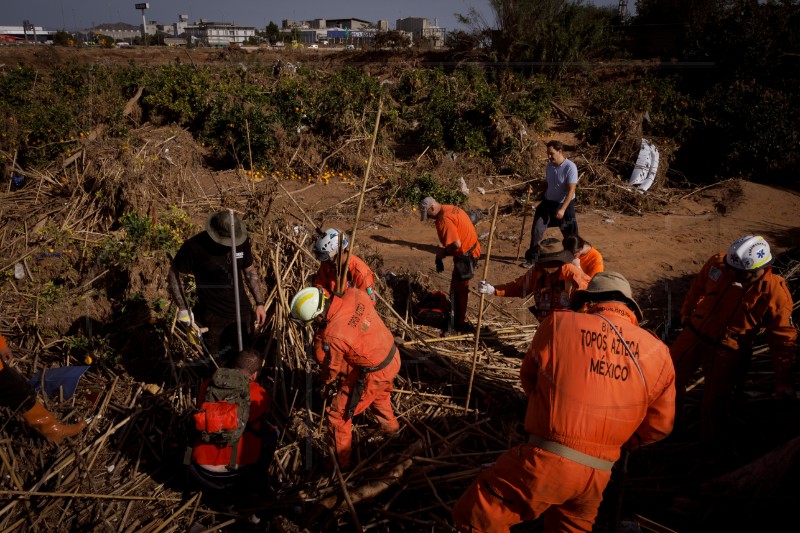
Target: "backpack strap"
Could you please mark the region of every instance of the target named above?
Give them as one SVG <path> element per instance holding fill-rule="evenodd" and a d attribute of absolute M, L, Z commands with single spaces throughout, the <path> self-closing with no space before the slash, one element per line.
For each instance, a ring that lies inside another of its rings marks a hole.
<path fill-rule="evenodd" d="M 228 466 L 228 470 L 237 470 L 237 464 L 236 462 L 238 453 L 238 449 L 241 438 L 231 445 L 231 451 L 230 460 Z"/>

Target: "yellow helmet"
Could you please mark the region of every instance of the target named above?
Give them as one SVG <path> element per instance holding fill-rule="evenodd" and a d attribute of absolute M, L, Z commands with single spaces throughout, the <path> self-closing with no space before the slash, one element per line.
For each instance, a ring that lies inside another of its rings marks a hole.
<path fill-rule="evenodd" d="M 291 314 L 293 318 L 304 323 L 309 323 L 323 312 L 328 296 L 324 289 L 316 287 L 308 287 L 299 291 L 292 299 L 290 304 Z"/>

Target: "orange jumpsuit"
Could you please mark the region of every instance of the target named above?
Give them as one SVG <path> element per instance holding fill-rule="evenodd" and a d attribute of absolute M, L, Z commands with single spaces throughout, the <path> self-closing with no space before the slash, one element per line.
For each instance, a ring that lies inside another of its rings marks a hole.
<path fill-rule="evenodd" d="M 636 316 L 622 303 L 608 302 L 591 306 L 588 313 L 562 312 L 550 315 L 538 329 L 521 367 L 521 384 L 528 397 L 525 429 L 537 443 L 522 444 L 504 453 L 493 466 L 481 473 L 453 507 L 453 516 L 457 529 L 464 531 L 508 532 L 511 525 L 543 517 L 545 532 L 590 532 L 614 463 L 619 458 L 622 445 L 636 446 L 656 442 L 670 434 L 674 419 L 674 371 L 667 346 L 637 324 Z M 607 320 L 614 324 L 636 358 L 637 366 Z M 567 447 L 571 451 L 550 451 L 553 445 Z"/>
<path fill-rule="evenodd" d="M 328 310 L 326 326 L 317 337 L 315 349 L 315 359 L 321 364 L 326 383 L 339 378 L 338 393 L 327 410 L 328 427 L 331 434 L 340 467 L 346 470 L 350 465 L 352 434 L 352 417 L 371 407 L 383 430 L 389 432 L 399 430 L 399 425 L 391 406 L 391 394 L 393 381 L 400 368 L 400 358 L 392 333 L 388 330 L 375 310 L 369 297 L 364 291 L 350 288 L 340 297 L 334 296 Z M 364 379 L 363 391 L 351 417 L 347 416 L 349 400 L 360 377 Z"/>
<path fill-rule="evenodd" d="M 539 269 L 534 265 L 524 274 L 515 280 L 495 287 L 495 295 L 502 297 L 515 297 L 526 298 L 533 293 L 536 307 L 535 316 L 540 322 L 554 310 L 564 310 L 569 309 L 570 297 L 574 291 L 586 289 L 591 278 L 573 264 L 564 264 L 559 270 L 552 274 L 548 274 Z"/>
<path fill-rule="evenodd" d="M 596 273 L 604 271 L 604 264 L 602 256 L 596 248 L 592 247 L 589 252 L 579 258 L 581 270 L 591 279 Z"/>
<path fill-rule="evenodd" d="M 376 297 L 374 291 L 374 277 L 373 273 L 367 264 L 355 255 L 351 254 L 348 266 L 348 270 L 346 284 L 346 288 L 354 287 L 367 293 L 373 301 L 374 306 L 376 302 Z M 314 281 L 314 285 L 325 289 L 332 294 L 336 291 L 337 277 L 337 264 L 335 260 L 322 262 L 316 275 Z"/>
<path fill-rule="evenodd" d="M 436 231 L 441 244 L 446 248 L 455 241 L 460 240 L 461 246 L 452 254 L 454 257 L 466 254 L 470 249 L 473 258 L 478 259 L 481 251 L 474 225 L 467 214 L 460 208 L 450 205 L 441 205 L 441 215 L 435 222 Z M 451 297 L 454 301 L 455 314 L 454 319 L 455 326 L 464 325 L 469 295 L 469 280 L 459 280 L 454 265 L 450 286 Z"/>
<path fill-rule="evenodd" d="M 718 436 L 731 403 L 732 393 L 739 375 L 746 370 L 754 337 L 763 327 L 766 331 L 778 389 L 791 389 L 793 384 L 792 367 L 794 361 L 797 332 L 791 320 L 793 302 L 785 280 L 767 267 L 763 276 L 753 283 L 743 286 L 733 281 L 735 271 L 724 264 L 725 254 L 718 254 L 709 259 L 695 278 L 685 299 L 681 311 L 681 321 L 685 328 L 669 348 L 675 366 L 679 408 L 682 402 L 684 388 L 698 367 L 702 365 L 704 377 L 704 391 L 701 403 L 701 438 L 707 442 Z"/>

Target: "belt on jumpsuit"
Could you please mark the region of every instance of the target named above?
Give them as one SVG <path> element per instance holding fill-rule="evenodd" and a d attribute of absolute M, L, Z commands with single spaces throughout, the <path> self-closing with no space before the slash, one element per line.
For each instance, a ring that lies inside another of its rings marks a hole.
<path fill-rule="evenodd" d="M 397 346 L 393 343 L 388 355 L 380 364 L 372 367 L 361 367 L 359 370 L 359 375 L 356 382 L 352 388 L 351 393 L 344 416 L 345 420 L 351 419 L 364 392 L 365 380 L 367 374 L 379 371 L 388 366 L 393 360 L 397 352 Z"/>
<path fill-rule="evenodd" d="M 528 442 L 534 446 L 543 450 L 550 452 L 577 463 L 594 469 L 606 471 L 611 471 L 615 461 L 603 460 L 593 456 L 588 455 L 559 443 L 547 440 L 530 433 Z"/>

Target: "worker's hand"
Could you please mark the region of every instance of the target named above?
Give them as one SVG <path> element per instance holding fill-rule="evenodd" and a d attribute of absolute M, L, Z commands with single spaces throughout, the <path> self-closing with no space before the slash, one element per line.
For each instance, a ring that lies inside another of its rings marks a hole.
<path fill-rule="evenodd" d="M 478 284 L 478 293 L 487 295 L 491 296 L 495 294 L 495 287 L 485 280 L 480 280 Z"/>
<path fill-rule="evenodd" d="M 565 212 L 565 208 L 560 208 L 554 215 L 556 219 L 561 220 L 563 219 Z"/>
<path fill-rule="evenodd" d="M 266 320 L 266 311 L 264 305 L 257 305 L 255 309 L 255 316 L 257 328 L 263 326 Z"/>
<path fill-rule="evenodd" d="M 7 365 L 11 363 L 13 359 L 13 354 L 10 348 L 6 347 L 1 350 L 0 351 L 0 359 L 1 359 L 3 363 Z"/>
<path fill-rule="evenodd" d="M 436 273 L 440 273 L 444 271 L 444 265 L 443 260 L 439 257 L 437 256 L 435 261 L 436 267 Z"/>
<path fill-rule="evenodd" d="M 337 395 L 339 387 L 338 384 L 338 378 L 324 384 L 322 388 L 321 393 L 323 400 L 331 400 Z"/>
<path fill-rule="evenodd" d="M 186 326 L 191 326 L 194 322 L 193 314 L 189 310 L 185 309 L 181 309 L 178 311 L 177 320 L 178 322 Z"/>

